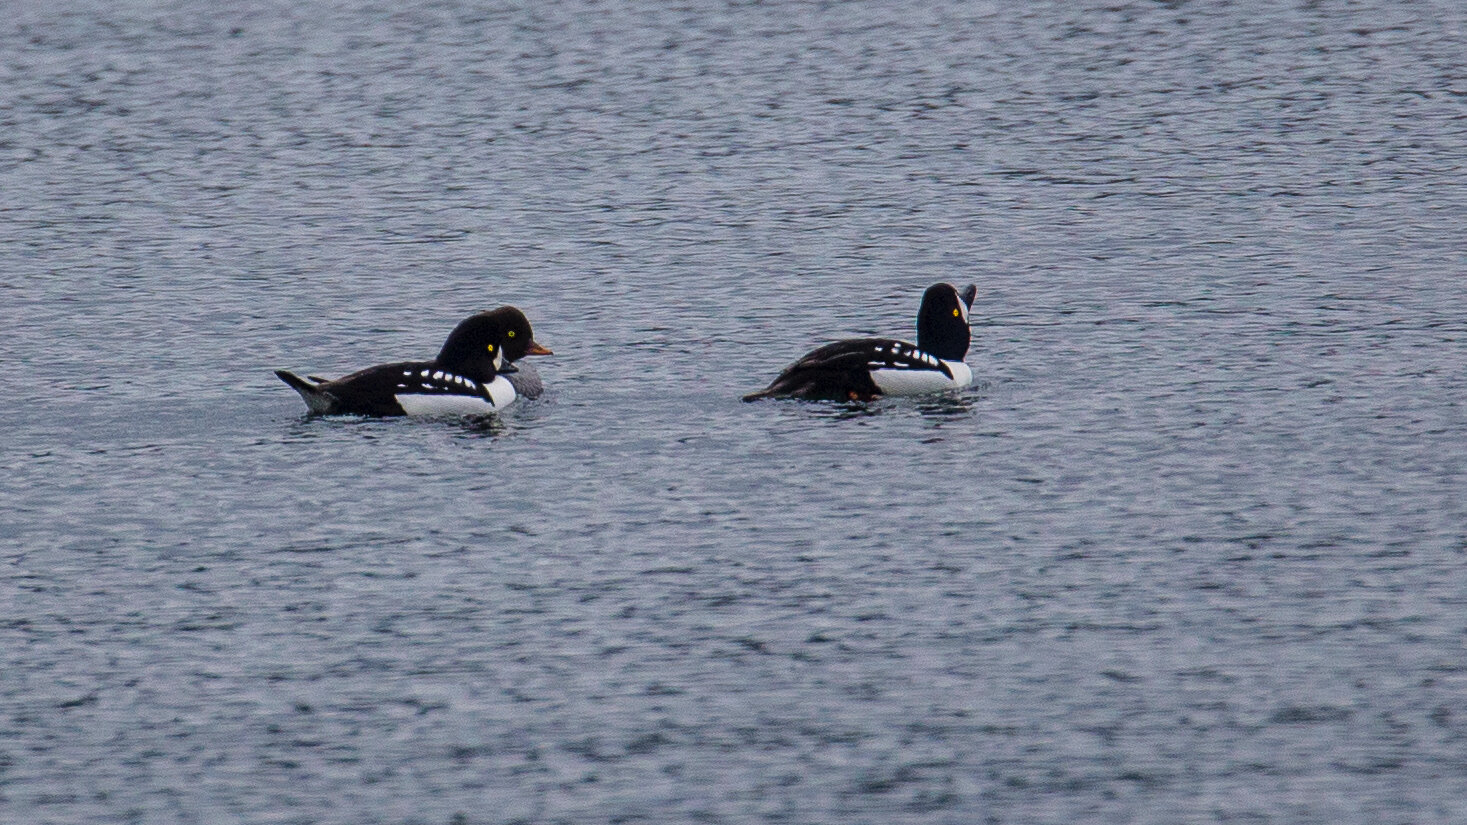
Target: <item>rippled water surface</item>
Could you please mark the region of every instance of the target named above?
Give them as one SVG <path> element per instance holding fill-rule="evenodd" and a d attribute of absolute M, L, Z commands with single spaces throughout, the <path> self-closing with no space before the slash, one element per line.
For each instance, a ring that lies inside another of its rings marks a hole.
<path fill-rule="evenodd" d="M 1467 822 L 1467 354 L 1467 68 L 1467 11 L 1450 2 L 623 3 L 58 2 L 12 4 L 0 24 L 0 435 L 0 821 L 35 823 L 1409 823 Z M 311 419 L 272 368 L 336 375 L 380 361 L 429 357 L 460 317 L 508 302 L 524 309 L 556 356 L 538 361 L 548 392 L 490 422 Z M 976 282 L 974 388 L 954 396 L 848 405 L 737 401 L 807 349 L 842 335 L 910 335 L 920 291 L 935 281 Z"/>

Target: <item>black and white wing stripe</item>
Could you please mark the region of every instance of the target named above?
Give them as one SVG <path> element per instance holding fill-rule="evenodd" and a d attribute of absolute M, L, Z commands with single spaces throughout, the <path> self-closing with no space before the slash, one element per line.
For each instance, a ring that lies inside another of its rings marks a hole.
<path fill-rule="evenodd" d="M 910 343 L 892 339 L 869 338 L 842 340 L 817 348 L 789 367 L 786 371 L 806 370 L 887 369 L 935 370 L 951 377 L 951 373 L 940 359 L 922 352 Z"/>
<path fill-rule="evenodd" d="M 921 351 L 916 346 L 904 341 L 884 339 L 864 339 L 873 345 L 872 353 L 868 361 L 868 366 L 872 371 L 883 370 L 915 370 L 939 372 L 951 380 L 954 376 L 948 365 L 937 357 Z"/>
<path fill-rule="evenodd" d="M 487 400 L 490 398 L 483 384 L 468 378 L 428 365 L 400 365 L 394 383 L 394 394 L 426 394 L 430 395 L 443 394 L 476 396 Z"/>

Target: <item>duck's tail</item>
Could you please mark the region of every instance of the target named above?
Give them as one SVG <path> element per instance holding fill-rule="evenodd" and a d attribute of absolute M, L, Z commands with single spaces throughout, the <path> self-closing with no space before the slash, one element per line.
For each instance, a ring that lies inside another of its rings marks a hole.
<path fill-rule="evenodd" d="M 274 370 L 275 375 L 288 385 L 297 391 L 312 414 L 326 414 L 331 412 L 338 403 L 336 397 L 321 389 L 316 385 L 286 370 Z M 324 382 L 317 380 L 318 384 Z"/>

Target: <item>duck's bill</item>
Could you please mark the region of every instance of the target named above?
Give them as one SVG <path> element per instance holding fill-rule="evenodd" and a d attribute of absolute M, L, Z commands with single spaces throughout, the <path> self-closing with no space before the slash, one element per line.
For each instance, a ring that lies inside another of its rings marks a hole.
<path fill-rule="evenodd" d="M 553 355 L 552 351 L 536 342 L 532 341 L 527 351 L 526 355 Z"/>

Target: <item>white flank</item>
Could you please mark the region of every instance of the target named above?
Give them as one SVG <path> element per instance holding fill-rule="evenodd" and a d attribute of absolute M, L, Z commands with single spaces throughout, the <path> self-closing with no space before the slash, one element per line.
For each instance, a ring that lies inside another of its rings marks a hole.
<path fill-rule="evenodd" d="M 480 415 L 494 412 L 496 408 L 483 398 L 474 396 L 451 394 L 399 394 L 394 397 L 408 416 L 449 416 Z"/>
<path fill-rule="evenodd" d="M 895 396 L 916 395 L 958 389 L 968 386 L 972 381 L 972 371 L 966 363 L 959 361 L 943 361 L 953 375 L 952 380 L 939 370 L 885 369 L 871 370 L 872 379 L 883 394 Z"/>
<path fill-rule="evenodd" d="M 480 396 L 449 393 L 432 394 L 420 393 L 399 393 L 394 397 L 408 416 L 452 416 L 481 415 L 494 412 L 513 402 L 516 396 L 513 386 L 504 376 L 496 376 L 494 380 L 485 386 L 493 403 Z"/>

